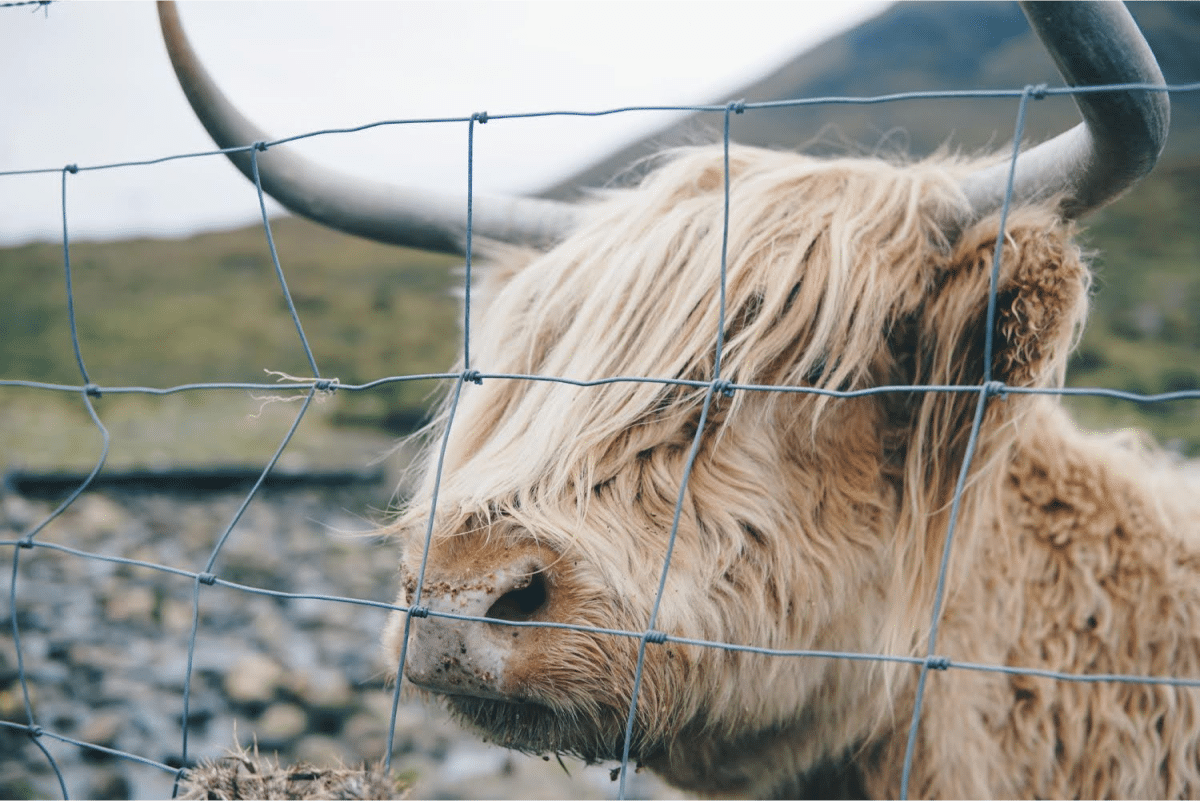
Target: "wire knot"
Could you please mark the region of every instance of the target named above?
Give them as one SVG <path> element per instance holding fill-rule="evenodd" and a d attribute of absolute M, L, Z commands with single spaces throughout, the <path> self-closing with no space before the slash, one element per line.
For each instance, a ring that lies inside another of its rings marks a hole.
<path fill-rule="evenodd" d="M 487 111 L 474 113 L 471 117 L 472 121 L 478 122 L 481 124 L 486 124 L 489 118 Z"/>
<path fill-rule="evenodd" d="M 714 392 L 719 394 L 726 398 L 732 398 L 734 395 L 734 388 L 732 382 L 724 379 L 719 379 L 712 382 L 712 387 Z"/>
<path fill-rule="evenodd" d="M 947 670 L 952 666 L 952 662 L 949 657 L 941 656 L 931 656 L 926 659 L 925 664 L 929 669 L 936 670 Z"/>
<path fill-rule="evenodd" d="M 1032 99 L 1041 100 L 1045 98 L 1048 94 L 1049 86 L 1044 83 L 1039 84 L 1027 87 L 1027 92 Z"/>
<path fill-rule="evenodd" d="M 463 373 L 463 380 L 480 386 L 483 382 L 482 374 L 477 370 L 470 370 Z"/>
<path fill-rule="evenodd" d="M 996 397 L 1002 400 L 1007 400 L 1008 395 L 1006 386 L 1003 381 L 994 380 L 987 382 L 984 386 L 984 392 L 986 397 Z"/>
<path fill-rule="evenodd" d="M 78 168 L 77 164 L 69 164 L 64 167 L 64 171 L 74 174 L 78 172 Z"/>
<path fill-rule="evenodd" d="M 746 103 L 744 99 L 730 102 L 727 106 L 727 110 L 737 114 L 743 114 L 746 107 Z"/>
<path fill-rule="evenodd" d="M 261 152 L 265 152 L 268 148 L 267 142 L 259 140 L 253 143 L 252 148 L 257 151 Z"/>
<path fill-rule="evenodd" d="M 643 638 L 647 643 L 662 644 L 667 641 L 667 635 L 665 632 L 656 630 L 647 630 L 643 636 Z"/>
<path fill-rule="evenodd" d="M 34 724 L 26 727 L 27 732 L 30 737 L 34 739 L 40 738 L 44 732 L 44 729 L 39 725 Z"/>
<path fill-rule="evenodd" d="M 412 606 L 409 610 L 410 617 L 419 618 L 428 618 L 430 613 L 430 608 L 423 606 Z"/>
<path fill-rule="evenodd" d="M 32 535 L 18 541 L 18 547 L 20 548 L 31 549 L 35 547 Z"/>
<path fill-rule="evenodd" d="M 321 392 L 333 392 L 339 387 L 339 379 L 335 378 L 329 378 L 327 379 L 317 379 L 314 383 L 314 389 Z"/>
<path fill-rule="evenodd" d="M 210 586 L 214 585 L 217 578 L 215 574 L 209 573 L 201 573 L 197 575 L 197 580 L 201 583 Z"/>
<path fill-rule="evenodd" d="M 84 393 L 90 397 L 102 397 L 102 390 L 97 384 L 89 383 L 84 386 Z"/>

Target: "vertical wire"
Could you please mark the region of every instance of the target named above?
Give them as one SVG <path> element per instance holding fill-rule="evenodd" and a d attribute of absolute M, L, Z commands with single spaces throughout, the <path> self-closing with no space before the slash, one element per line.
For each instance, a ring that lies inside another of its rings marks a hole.
<path fill-rule="evenodd" d="M 258 155 L 260 150 L 266 151 L 266 143 L 259 142 L 250 150 L 253 181 L 257 193 L 263 225 L 270 254 L 277 278 L 280 284 L 291 317 L 314 378 L 321 378 L 313 352 L 307 339 L 281 266 L 265 206 L 265 201 L 259 172 Z"/>
<path fill-rule="evenodd" d="M 390 771 L 396 723 L 413 616 L 428 617 L 428 612 L 420 604 L 431 545 L 446 453 L 453 423 L 459 403 L 464 382 L 468 380 L 479 383 L 478 374 L 470 370 L 469 352 L 470 332 L 471 263 L 473 228 L 473 205 L 474 125 L 477 119 L 483 125 L 487 120 L 486 111 L 472 115 L 468 125 L 467 181 L 467 201 L 463 321 L 464 339 L 463 369 L 456 381 L 439 450 L 420 566 L 418 572 L 416 590 L 405 616 L 401 639 L 401 648 L 395 676 L 390 713 L 384 767 L 385 773 Z"/>
<path fill-rule="evenodd" d="M 996 286 L 998 281 L 1000 262 L 1012 183 L 1012 173 L 1010 170 L 1008 192 L 1006 193 L 1001 214 L 1000 235 L 997 239 L 990 280 L 985 337 L 984 383 L 980 391 L 970 438 L 968 442 L 966 454 L 960 473 L 947 533 L 947 538 L 942 557 L 942 562 L 935 599 L 928 653 L 931 658 L 935 652 L 935 644 L 943 596 L 944 583 L 950 551 L 950 544 L 953 536 L 957 518 L 957 508 L 962 495 L 965 477 L 968 471 L 986 404 L 990 396 L 997 393 L 996 387 L 991 386 L 993 334 L 996 305 Z M 85 380 L 84 401 L 101 431 L 104 438 L 104 451 L 99 462 L 87 480 L 60 506 L 58 510 L 29 534 L 27 538 L 30 539 L 58 514 L 77 498 L 103 466 L 108 449 L 109 439 L 107 431 L 96 416 L 89 397 L 98 394 L 98 390 L 91 386 L 84 365 L 75 320 L 66 224 L 66 171 L 75 172 L 75 168 L 71 167 L 64 170 L 62 178 L 63 182 L 63 191 L 64 235 L 63 244 L 68 296 L 68 309 L 76 360 Z M 906 756 L 903 780 L 903 793 L 906 797 L 913 746 L 918 727 L 921 705 L 927 672 L 933 666 L 928 659 L 921 671 L 921 675 L 918 685 L 917 697 Z M 713 392 L 719 389 L 718 385 L 721 363 L 721 342 L 724 330 L 725 274 L 725 253 L 723 244 L 722 257 L 721 309 L 722 323 L 718 332 L 718 341 L 714 372 L 714 385 L 709 387 L 705 400 L 705 406 L 701 416 L 701 428 L 706 417 Z M 670 550 L 673 546 L 675 532 L 677 528 L 679 507 L 677 502 L 676 517 L 672 527 L 671 539 L 668 545 L 668 552 L 652 616 L 652 625 L 656 618 L 659 604 L 662 598 L 662 591 L 665 584 L 666 572 L 670 564 Z M 295 322 L 315 377 L 317 374 L 315 360 L 305 338 L 285 283 L 284 291 Z M 467 254 L 468 291 L 466 295 L 466 303 L 469 304 L 471 216 L 470 188 L 471 184 L 470 156 L 468 162 L 468 209 Z M 12 584 L 10 586 L 10 601 L 13 605 L 13 617 L 14 637 L 18 637 L 15 609 L 16 587 L 19 549 L 28 545 L 21 544 L 14 555 Z M 728 177 L 728 130 L 729 122 L 727 109 L 725 118 L 726 130 L 725 151 L 726 169 L 725 200 L 726 204 L 725 215 L 725 238 L 728 234 L 728 198 L 729 194 Z M 464 373 L 460 375 L 456 386 L 451 415 L 457 404 L 459 390 L 464 379 L 468 379 L 466 367 L 469 354 L 469 334 L 466 338 L 468 344 L 464 348 Z M 282 283 L 283 277 L 275 251 L 269 224 L 266 225 L 266 233 L 278 276 Z M 640 676 L 642 659 L 646 643 L 660 641 L 650 636 L 653 632 L 649 629 L 643 635 L 639 657 L 638 671 Z M 47 756 L 56 770 L 65 797 L 66 786 L 52 757 L 35 737 L 35 743 Z M 1026 98 L 1030 92 L 1027 88 L 1026 94 L 1022 96 L 1018 119 L 1018 132 L 1023 125 Z M 691 469 L 696 452 L 694 447 L 686 467 L 684 480 L 681 490 L 680 501 L 686 482 L 688 473 Z M 432 530 L 433 516 L 431 512 L 426 542 L 426 557 L 428 553 L 429 536 Z M 32 707 L 29 703 L 28 688 L 24 687 L 26 694 L 26 707 L 32 721 Z M 23 682 L 24 678 L 20 661 L 21 655 L 19 640 L 17 640 L 17 656 Z M 626 744 L 626 755 L 622 766 L 627 768 L 629 739 L 627 731 Z M 198 582 L 195 588 L 197 600 L 193 610 L 194 616 L 198 614 Z M 444 457 L 446 443 L 449 435 L 449 424 L 448 422 L 446 436 L 443 442 L 442 453 Z M 1015 153 L 1019 146 L 1020 135 L 1014 140 L 1014 168 L 1015 166 Z M 389 741 L 388 758 L 390 762 L 391 752 L 390 745 L 393 731 L 389 729 Z M 258 186 L 256 156 L 252 153 L 252 161 L 255 166 L 256 182 Z M 441 459 L 439 459 L 437 483 L 440 483 L 441 469 Z M 622 770 L 622 798 L 624 794 L 624 774 L 628 771 Z M 258 185 L 260 206 L 262 206 L 262 188 Z M 230 531 L 237 521 L 236 519 L 223 536 L 228 537 Z M 463 330 L 469 331 L 469 314 Z M 469 131 L 469 153 L 472 146 L 470 140 L 474 133 Z M 435 483 L 434 507 L 436 507 L 436 494 L 438 487 Z M 393 706 L 392 727 L 395 722 L 395 706 Z M 631 708 L 630 721 L 631 723 L 636 708 Z M 184 719 L 184 733 L 186 743 L 186 713 Z M 190 677 L 190 660 L 193 653 L 189 649 L 189 679 Z M 408 621 L 406 620 L 406 635 L 404 645 L 407 646 L 407 629 Z M 293 432 L 299 423 L 299 416 L 293 426 Z M 311 391 L 305 407 L 313 396 Z M 418 583 L 417 598 L 420 593 L 420 583 Z M 633 701 L 636 706 L 636 688 Z M 424 574 L 424 560 L 422 566 L 422 578 Z M 257 484 L 256 489 L 251 491 L 251 498 L 257 489 Z M 185 710 L 187 701 L 185 689 Z M 193 647 L 195 633 L 193 628 Z M 397 686 L 397 694 L 399 689 L 399 680 Z M 692 444 L 698 443 L 698 438 Z M 216 553 L 212 555 L 215 560 Z M 410 614 L 415 610 L 410 609 Z M 265 219 L 265 207 L 263 209 Z"/>
<path fill-rule="evenodd" d="M 463 325 L 464 336 L 463 351 L 463 371 L 470 371 L 471 311 L 472 258 L 473 254 L 473 214 L 474 134 L 476 121 L 486 124 L 487 118 L 486 111 L 472 115 L 468 123 L 467 160 L 467 187 L 466 210 L 464 302 Z"/>
<path fill-rule="evenodd" d="M 19 555 L 22 547 L 32 547 L 32 542 L 14 548 L 9 595 L 12 633 L 17 663 L 18 680 L 22 690 L 24 706 L 27 720 L 27 730 L 30 738 L 48 760 L 57 778 L 63 798 L 68 799 L 69 795 L 63 774 L 53 756 L 40 740 L 40 729 L 34 715 L 27 675 L 25 670 L 23 653 L 21 644 L 16 603 L 16 593 L 19 565 Z"/>
<path fill-rule="evenodd" d="M 81 397 L 90 418 L 101 434 L 102 446 L 97 462 L 81 484 L 72 491 L 48 516 L 26 533 L 14 551 L 9 597 L 11 609 L 13 638 L 18 665 L 18 678 L 22 691 L 22 698 L 32 739 L 48 760 L 58 780 L 64 799 L 69 797 L 64 778 L 55 758 L 38 738 L 41 729 L 36 722 L 21 644 L 16 603 L 20 549 L 33 547 L 33 538 L 69 507 L 93 481 L 105 465 L 112 438 L 95 411 L 91 398 L 100 395 L 100 390 L 92 384 L 82 357 L 75 309 L 70 255 L 67 201 L 67 174 L 78 172 L 74 164 L 64 167 L 61 173 L 61 200 L 63 243 L 63 257 L 67 311 L 70 334 L 76 362 L 84 382 Z"/>
<path fill-rule="evenodd" d="M 723 224 L 720 260 L 718 325 L 714 361 L 714 378 L 707 387 L 700 416 L 681 478 L 664 560 L 648 625 L 640 640 L 629 709 L 626 721 L 623 739 L 618 798 L 625 799 L 630 755 L 639 694 L 643 676 L 647 642 L 664 643 L 666 636 L 655 629 L 675 544 L 688 482 L 701 444 L 714 392 L 721 386 L 720 372 L 724 342 L 730 186 L 729 173 L 730 112 L 743 113 L 744 103 L 729 103 L 724 112 L 723 157 Z"/>
<path fill-rule="evenodd" d="M 199 587 L 201 583 L 211 585 L 216 577 L 211 573 L 221 550 L 252 500 L 292 439 L 318 390 L 315 384 L 310 390 L 289 429 L 245 498 L 211 552 L 203 570 L 194 579 L 192 626 L 189 635 L 183 697 L 181 761 L 186 765 L 188 750 L 188 722 L 190 702 L 190 687 L 199 622 Z"/>
<path fill-rule="evenodd" d="M 200 583 L 211 585 L 216 578 L 211 572 L 222 549 L 296 432 L 317 392 L 328 387 L 330 382 L 318 381 L 309 390 L 293 422 L 214 546 L 203 569 L 195 578 L 193 588 L 192 623 L 189 635 L 183 694 L 181 760 L 185 766 L 188 760 L 191 677 L 193 673 L 195 649 L 199 625 Z M 257 143 L 251 150 L 252 175 L 259 203 L 263 226 L 276 275 L 314 378 L 321 379 L 315 358 L 304 332 L 281 266 L 265 207 L 265 202 L 258 165 L 258 151 L 267 149 L 263 143 Z M 179 780 L 177 776 L 171 797 L 177 795 Z"/>
<path fill-rule="evenodd" d="M 1026 86 L 1020 98 L 1016 120 L 1009 172 L 999 222 L 999 231 L 993 255 L 992 267 L 989 279 L 989 291 L 986 318 L 984 353 L 984 376 L 982 381 L 986 384 L 992 380 L 995 320 L 1000 266 L 1007 229 L 1007 221 L 1010 209 L 1016 168 L 1022 142 L 1029 98 L 1043 96 L 1044 86 Z"/>
<path fill-rule="evenodd" d="M 101 434 L 102 442 L 101 452 L 94 467 L 81 483 L 44 519 L 23 536 L 24 541 L 30 541 L 51 522 L 63 513 L 88 487 L 103 468 L 110 448 L 111 436 L 99 417 L 91 401 L 91 397 L 100 397 L 101 389 L 91 383 L 81 352 L 74 298 L 67 213 L 66 174 L 78 172 L 75 165 L 69 165 L 62 170 L 61 208 L 62 212 L 63 250 L 66 302 L 70 336 L 78 368 L 84 382 L 81 397 L 90 418 Z"/>
<path fill-rule="evenodd" d="M 91 383 L 82 357 L 74 305 L 71 268 L 67 211 L 67 173 L 75 174 L 78 170 L 77 165 L 71 164 L 63 168 L 61 174 L 62 243 L 66 285 L 68 318 L 72 343 L 77 364 L 85 384 Z"/>
<path fill-rule="evenodd" d="M 188 760 L 191 677 L 193 673 L 195 649 L 199 625 L 200 583 L 211 585 L 216 578 L 211 572 L 223 547 L 271 471 L 292 439 L 318 391 L 329 388 L 330 381 L 317 381 L 310 389 L 290 427 L 214 546 L 204 567 L 193 581 L 192 623 L 189 635 L 182 702 L 183 706 L 182 719 L 181 760 L 185 767 Z M 258 199 L 263 226 L 273 266 L 293 323 L 314 378 L 321 379 L 315 358 L 304 331 L 282 269 L 265 206 L 265 201 L 258 164 L 258 152 L 266 150 L 266 145 L 259 141 L 250 151 L 253 181 Z M 173 787 L 172 798 L 178 794 L 179 780 L 178 775 Z"/>
<path fill-rule="evenodd" d="M 429 513 L 427 521 L 423 552 L 418 574 L 416 588 L 413 599 L 405 613 L 405 622 L 402 634 L 400 655 L 395 678 L 387 741 L 387 752 L 384 765 L 385 772 L 390 771 L 392 751 L 398 707 L 406 660 L 409 636 L 413 616 L 424 617 L 429 613 L 420 604 L 426 571 L 442 477 L 444 462 L 452 425 L 459 401 L 466 374 L 462 373 L 457 378 L 451 402 L 446 429 L 442 436 L 436 468 Z"/>
<path fill-rule="evenodd" d="M 984 351 L 984 375 L 965 453 L 957 480 L 937 579 L 926 658 L 920 669 L 911 721 L 906 746 L 901 781 L 901 799 L 907 799 L 912 765 L 920 722 L 925 689 L 929 673 L 935 662 L 936 644 L 944 597 L 948 566 L 962 498 L 976 447 L 987 402 L 992 395 L 1001 392 L 992 379 L 991 363 L 993 359 L 994 341 L 993 331 L 999 270 L 1012 196 L 1015 172 L 1024 130 L 1026 110 L 1029 98 L 1039 89 L 1027 86 L 1021 95 L 1018 111 L 1009 170 L 990 275 Z"/>

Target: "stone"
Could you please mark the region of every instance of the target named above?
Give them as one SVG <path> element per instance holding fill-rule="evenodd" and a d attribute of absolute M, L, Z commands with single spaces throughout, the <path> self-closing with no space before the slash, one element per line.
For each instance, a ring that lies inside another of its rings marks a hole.
<path fill-rule="evenodd" d="M 0 498 L 0 512 L 3 516 L 3 520 L 11 527 L 23 532 L 42 520 L 49 514 L 49 509 L 42 504 L 35 503 L 15 494 L 4 493 Z"/>
<path fill-rule="evenodd" d="M 264 704 L 272 700 L 284 676 L 283 668 L 274 660 L 269 657 L 258 654 L 249 654 L 237 660 L 225 677 L 224 684 L 225 691 L 230 700 L 239 704 Z"/>
<path fill-rule="evenodd" d="M 276 703 L 268 707 L 255 723 L 254 733 L 262 746 L 269 748 L 281 748 L 305 732 L 308 724 L 308 719 L 304 710 L 297 705 L 289 703 Z"/>
<path fill-rule="evenodd" d="M 137 585 L 131 585 L 114 582 L 115 589 L 105 602 L 105 615 L 109 621 L 125 623 L 153 624 L 157 605 L 156 593 L 149 587 Z"/>
<path fill-rule="evenodd" d="M 104 495 L 93 493 L 85 493 L 70 507 L 74 511 L 75 521 L 73 528 L 78 529 L 85 540 L 94 540 L 100 536 L 106 537 L 116 534 L 129 525 L 130 517 L 123 507 Z"/>
<path fill-rule="evenodd" d="M 318 668 L 296 674 L 295 679 L 291 684 L 291 689 L 310 706 L 323 710 L 339 710 L 349 708 L 354 702 L 354 693 L 349 683 L 342 674 L 336 671 L 322 668 Z"/>
<path fill-rule="evenodd" d="M 379 719 L 370 713 L 361 712 L 351 717 L 345 724 L 340 735 L 341 739 L 348 743 L 353 752 L 364 758 L 369 758 L 372 754 L 382 758 L 387 749 L 387 721 Z"/>
<path fill-rule="evenodd" d="M 507 764 L 511 774 L 511 752 L 496 746 L 490 746 L 468 740 L 464 740 L 452 746 L 447 754 L 440 771 L 443 781 L 453 784 L 483 777 L 489 777 L 501 774 Z"/>
<path fill-rule="evenodd" d="M 160 619 L 163 626 L 167 631 L 176 634 L 186 634 L 190 632 L 193 618 L 193 603 L 190 599 L 186 600 L 174 598 L 164 598 L 160 610 Z"/>
<path fill-rule="evenodd" d="M 87 798 L 98 799 L 123 799 L 131 797 L 129 782 L 123 773 L 116 767 L 105 767 L 96 772 L 92 777 L 88 785 L 89 789 L 87 794 Z"/>
<path fill-rule="evenodd" d="M 347 748 L 339 739 L 323 735 L 308 735 L 301 738 L 294 748 L 294 760 L 309 763 L 317 766 L 326 767 L 353 763 Z"/>
<path fill-rule="evenodd" d="M 91 744 L 113 748 L 115 744 L 127 718 L 121 711 L 106 711 L 91 715 L 77 731 L 78 739 Z"/>
<path fill-rule="evenodd" d="M 28 722 L 26 716 L 25 697 L 19 682 L 14 682 L 11 686 L 0 691 L 0 719 L 24 724 Z M 36 711 L 39 693 L 37 686 L 29 686 L 30 701 Z"/>
<path fill-rule="evenodd" d="M 252 609 L 253 626 L 255 633 L 266 649 L 275 652 L 280 652 L 285 649 L 289 633 L 293 631 L 294 626 L 288 622 L 273 599 L 261 598 L 254 598 Z"/>

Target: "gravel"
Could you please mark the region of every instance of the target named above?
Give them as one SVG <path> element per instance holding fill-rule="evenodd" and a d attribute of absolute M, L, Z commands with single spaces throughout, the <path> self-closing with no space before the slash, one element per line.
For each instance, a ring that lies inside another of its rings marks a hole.
<path fill-rule="evenodd" d="M 191 578 L 150 568 L 102 561 L 44 548 L 18 549 L 8 546 L 0 554 L 17 556 L 15 609 L 8 599 L 8 575 L 0 586 L 0 720 L 28 724 L 12 626 L 15 611 L 23 668 L 36 722 L 45 731 L 173 766 L 183 764 L 184 695 L 196 584 Z M 226 756 L 236 743 L 276 754 L 284 764 L 303 761 L 326 767 L 378 761 L 385 753 L 392 700 L 378 646 L 387 611 L 364 606 L 318 600 L 273 598 L 217 585 L 199 585 L 199 624 L 190 677 L 187 742 L 188 763 Z M 366 487 L 350 490 L 265 490 L 251 503 L 210 569 L 222 579 L 269 590 L 360 598 L 389 603 L 395 593 L 395 553 L 362 514 L 386 501 L 386 488 Z M 411 782 L 413 798 L 612 798 L 618 793 L 610 768 L 522 755 L 482 743 L 455 726 L 439 708 L 407 696 L 400 704 L 392 746 L 394 773 Z M 124 490 L 86 494 L 39 534 L 36 541 L 199 572 L 245 496 L 238 494 L 167 494 Z M 53 754 L 71 796 L 98 798 L 162 798 L 173 792 L 172 773 L 119 756 L 0 726 L 0 798 L 59 797 L 62 790 L 39 744 Z M 0 540 L 14 540 L 53 511 L 52 504 L 0 491 Z M 638 772 L 626 786 L 631 797 L 679 797 L 651 776 Z"/>

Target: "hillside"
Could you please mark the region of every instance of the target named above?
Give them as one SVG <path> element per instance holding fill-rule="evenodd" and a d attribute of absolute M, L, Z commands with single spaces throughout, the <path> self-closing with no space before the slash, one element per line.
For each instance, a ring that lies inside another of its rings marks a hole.
<path fill-rule="evenodd" d="M 726 97 L 694 99 L 699 103 L 723 104 L 735 98 L 752 102 L 821 97 L 867 97 L 927 90 L 1013 89 L 1036 83 L 1063 84 L 1049 56 L 1033 34 L 1015 2 L 902 2 L 851 30 L 793 58 L 769 74 Z M 733 118 L 731 137 L 742 144 L 823 152 L 900 152 L 922 157 L 943 146 L 969 153 L 998 149 L 1012 140 L 1017 103 L 1014 99 L 908 100 L 867 106 L 814 106 L 753 111 Z M 1139 2 L 1127 4 L 1155 53 L 1168 83 L 1200 82 L 1200 4 L 1180 2 Z M 602 159 L 544 192 L 551 197 L 570 197 L 581 187 L 605 185 L 639 159 L 668 146 L 718 140 L 722 123 L 721 113 L 695 114 Z M 1200 161 L 1200 92 L 1172 96 L 1171 134 L 1162 162 L 1168 166 Z M 1070 98 L 1052 97 L 1034 103 L 1026 120 L 1026 142 L 1040 142 L 1080 121 Z"/>
<path fill-rule="evenodd" d="M 73 244 L 72 260 L 83 357 L 94 383 L 161 387 L 198 381 L 262 381 L 264 368 L 300 376 L 311 374 L 281 297 L 260 226 L 172 241 L 150 240 Z M 1173 97 L 1173 124 L 1167 152 L 1154 175 L 1119 202 L 1088 220 L 1086 241 L 1099 252 L 1094 313 L 1070 372 L 1069 383 L 1152 392 L 1200 387 L 1200 93 Z M 282 263 L 322 374 L 351 384 L 385 376 L 443 371 L 454 361 L 458 331 L 455 260 L 365 242 L 289 217 L 272 223 Z M 1052 79 L 1053 69 L 1013 3 L 936 3 L 901 5 L 780 67 L 739 94 L 749 100 L 836 95 L 875 95 L 905 90 L 1012 87 Z M 296 407 L 263 403 L 244 392 L 224 391 L 156 398 L 106 396 L 95 403 L 114 434 L 113 465 L 138 465 L 260 461 L 273 450 Z M 1002 144 L 1011 133 L 1015 103 L 971 100 L 910 102 L 862 107 L 823 107 L 750 113 L 734 118 L 737 141 L 780 147 L 822 138 L 815 150 L 858 147 L 925 154 L 947 143 L 969 150 Z M 66 321 L 60 245 L 33 245 L 0 250 L 0 377 L 79 383 Z M 420 380 L 365 393 L 339 393 L 306 420 L 290 457 L 305 463 L 358 463 L 380 452 L 388 437 L 414 429 L 439 391 L 438 382 Z M 5 466 L 86 465 L 95 459 L 99 439 L 78 398 L 65 394 L 0 387 L 0 452 Z M 1200 81 L 1200 4 L 1138 3 L 1133 9 L 1171 82 Z M 1096 399 L 1072 401 L 1083 422 L 1096 427 L 1143 426 L 1187 453 L 1200 454 L 1200 404 L 1191 401 L 1151 406 Z M 711 139 L 720 115 L 691 119 L 610 157 L 548 192 L 561 196 L 611 181 L 631 160 L 664 144 Z M 1038 103 L 1030 124 L 1031 139 L 1039 139 L 1076 122 L 1069 100 Z"/>
<path fill-rule="evenodd" d="M 312 374 L 276 279 L 261 226 L 179 239 L 72 244 L 73 284 L 82 355 L 92 381 L 100 385 L 165 387 L 194 382 L 272 382 L 265 369 L 302 377 Z M 459 284 L 454 258 L 374 244 L 293 217 L 273 220 L 271 225 L 289 286 L 321 374 L 351 385 L 387 376 L 445 371 L 455 360 L 459 325 L 453 287 Z M 153 466 L 173 464 L 263 463 L 277 445 L 298 409 L 293 403 L 262 402 L 269 393 L 224 390 L 185 393 L 171 396 L 113 395 L 95 399 L 96 408 L 113 434 L 112 466 Z M 0 377 L 77 384 L 81 379 L 68 335 L 61 245 L 35 244 L 0 251 Z M 391 437 L 416 427 L 439 388 L 435 381 L 414 381 L 359 393 L 341 392 L 312 407 L 288 454 L 292 466 L 361 466 L 385 452 Z M 100 439 L 80 400 L 71 394 L 0 387 L 0 468 L 84 467 L 95 462 Z"/>

